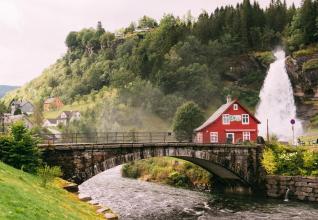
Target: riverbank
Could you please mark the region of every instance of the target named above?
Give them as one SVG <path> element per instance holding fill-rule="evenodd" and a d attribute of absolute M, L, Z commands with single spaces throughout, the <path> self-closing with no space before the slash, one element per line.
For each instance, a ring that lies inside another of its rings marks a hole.
<path fill-rule="evenodd" d="M 0 163 L 0 219 L 25 220 L 23 219 L 33 220 L 40 219 L 53 220 L 68 219 L 72 220 L 87 219 L 105 219 L 103 215 L 98 214 L 95 207 L 85 202 L 83 202 L 78 199 L 77 195 L 69 193 L 58 186 L 60 183 L 51 184 L 44 188 L 40 186 L 41 181 L 38 177 L 13 168 L 1 162 Z"/>

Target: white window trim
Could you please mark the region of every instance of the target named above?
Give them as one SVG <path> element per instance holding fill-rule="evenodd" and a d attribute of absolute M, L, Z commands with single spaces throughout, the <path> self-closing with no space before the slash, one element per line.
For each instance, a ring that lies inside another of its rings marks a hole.
<path fill-rule="evenodd" d="M 226 133 L 226 141 L 228 139 L 228 135 L 231 135 L 229 134 L 233 135 L 232 145 L 233 144 L 235 143 L 235 133 Z"/>
<path fill-rule="evenodd" d="M 242 124 L 249 124 L 249 120 L 250 122 L 249 117 L 250 119 L 249 115 L 250 114 L 242 114 Z M 244 116 L 247 116 L 247 122 L 244 122 Z"/>
<path fill-rule="evenodd" d="M 234 111 L 238 110 L 238 104 L 234 104 L 233 106 L 233 110 L 236 110 Z"/>
<path fill-rule="evenodd" d="M 213 143 L 218 143 L 218 132 L 210 132 L 210 142 Z"/>
<path fill-rule="evenodd" d="M 202 132 L 198 132 L 197 134 L 197 138 L 196 139 L 197 143 L 203 143 L 203 133 Z"/>
<path fill-rule="evenodd" d="M 222 124 L 225 125 L 229 125 L 230 123 L 229 114 L 223 114 L 222 117 Z M 225 117 L 227 117 L 227 123 L 225 123 L 225 119 L 224 121 Z"/>
<path fill-rule="evenodd" d="M 243 137 L 243 141 L 250 141 L 251 139 L 251 133 L 250 132 L 246 132 L 246 131 L 242 133 Z"/>

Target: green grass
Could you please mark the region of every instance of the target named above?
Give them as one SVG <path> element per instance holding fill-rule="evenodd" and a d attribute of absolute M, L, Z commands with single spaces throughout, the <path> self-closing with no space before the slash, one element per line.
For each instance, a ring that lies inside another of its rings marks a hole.
<path fill-rule="evenodd" d="M 88 203 L 82 202 L 73 194 L 69 193 L 55 185 L 51 185 L 46 188 L 42 188 L 40 185 L 40 179 L 37 177 L 19 170 L 13 168 L 0 162 L 0 219 L 24 220 L 43 219 L 47 220 L 54 219 L 58 220 L 65 219 L 103 219 L 103 217 L 97 214 L 93 206 L 89 205 Z"/>

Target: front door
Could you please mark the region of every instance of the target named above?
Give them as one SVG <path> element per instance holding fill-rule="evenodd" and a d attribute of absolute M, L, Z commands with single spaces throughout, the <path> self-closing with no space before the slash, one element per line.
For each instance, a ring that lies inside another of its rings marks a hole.
<path fill-rule="evenodd" d="M 235 138 L 234 133 L 226 133 L 226 139 L 227 141 L 225 142 L 233 144 L 235 143 Z"/>

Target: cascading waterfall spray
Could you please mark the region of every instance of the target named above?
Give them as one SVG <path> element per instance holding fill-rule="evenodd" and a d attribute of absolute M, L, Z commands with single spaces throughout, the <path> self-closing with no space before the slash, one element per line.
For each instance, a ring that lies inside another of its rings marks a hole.
<path fill-rule="evenodd" d="M 291 119 L 296 119 L 295 130 L 295 138 L 303 133 L 302 122 L 296 118 L 296 108 L 291 83 L 288 76 L 285 65 L 285 53 L 282 49 L 278 49 L 274 54 L 276 58 L 275 62 L 271 64 L 260 93 L 260 101 L 256 113 L 256 117 L 261 121 L 261 125 L 259 127 L 259 135 L 266 137 L 267 125 L 267 118 L 269 123 L 269 134 L 272 135 L 273 134 L 277 136 L 279 140 L 287 141 L 292 139 L 292 128 L 290 123 Z"/>

